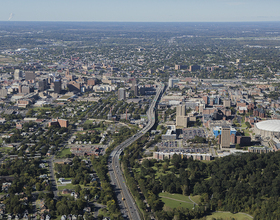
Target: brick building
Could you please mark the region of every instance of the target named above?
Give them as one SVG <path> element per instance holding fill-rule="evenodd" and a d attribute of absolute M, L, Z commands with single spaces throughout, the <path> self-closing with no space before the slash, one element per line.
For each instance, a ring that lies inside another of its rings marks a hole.
<path fill-rule="evenodd" d="M 53 119 L 51 120 L 53 121 L 49 122 L 49 126 L 56 125 L 60 125 L 58 126 L 63 127 L 67 128 L 68 126 L 68 120 L 62 119 Z"/>
<path fill-rule="evenodd" d="M 253 114 L 253 115 L 261 118 L 265 118 L 266 117 L 265 110 L 262 108 L 256 108 L 258 109 L 254 109 Z"/>

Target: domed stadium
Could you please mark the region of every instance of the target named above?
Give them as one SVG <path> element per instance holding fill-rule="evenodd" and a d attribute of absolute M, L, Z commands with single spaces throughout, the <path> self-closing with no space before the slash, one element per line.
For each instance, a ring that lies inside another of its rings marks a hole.
<path fill-rule="evenodd" d="M 267 121 L 262 121 L 255 124 L 254 129 L 255 135 L 260 135 L 263 139 L 266 138 L 271 138 L 275 136 L 279 137 L 280 135 L 280 120 L 265 120 Z"/>

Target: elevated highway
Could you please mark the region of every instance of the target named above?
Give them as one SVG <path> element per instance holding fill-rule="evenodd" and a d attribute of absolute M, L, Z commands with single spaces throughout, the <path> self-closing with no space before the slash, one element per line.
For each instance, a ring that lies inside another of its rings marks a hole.
<path fill-rule="evenodd" d="M 155 123 L 155 109 L 158 101 L 164 90 L 165 86 L 164 84 L 160 84 L 157 89 L 156 95 L 153 99 L 147 112 L 148 124 L 144 128 L 134 135 L 122 143 L 118 146 L 112 151 L 108 160 L 109 171 L 110 179 L 111 177 L 111 182 L 114 186 L 114 190 L 116 194 L 120 209 L 122 214 L 125 219 L 137 220 L 141 220 L 141 218 L 136 205 L 132 196 L 126 185 L 124 177 L 120 168 L 120 163 L 119 158 L 123 150 L 134 142 L 141 137 L 153 127 Z"/>

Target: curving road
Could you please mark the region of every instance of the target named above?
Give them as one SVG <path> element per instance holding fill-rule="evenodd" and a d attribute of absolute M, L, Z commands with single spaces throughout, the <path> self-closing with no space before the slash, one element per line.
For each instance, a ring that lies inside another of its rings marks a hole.
<path fill-rule="evenodd" d="M 111 180 L 111 184 L 113 184 L 121 212 L 124 218 L 134 220 L 141 220 L 137 207 L 126 185 L 124 177 L 120 168 L 119 156 L 120 156 L 124 148 L 128 147 L 130 145 L 145 134 L 148 131 L 152 128 L 155 123 L 155 109 L 157 102 L 164 90 L 165 86 L 163 83 L 157 89 L 156 95 L 151 103 L 149 108 L 147 112 L 148 122 L 147 126 L 133 136 L 128 139 L 115 148 L 110 155 L 109 160 L 108 158 L 109 173 Z"/>

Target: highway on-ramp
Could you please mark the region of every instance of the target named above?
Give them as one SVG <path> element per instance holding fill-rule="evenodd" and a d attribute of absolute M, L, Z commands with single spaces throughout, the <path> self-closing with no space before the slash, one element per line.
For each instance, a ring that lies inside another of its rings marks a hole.
<path fill-rule="evenodd" d="M 157 89 L 156 95 L 153 99 L 147 112 L 148 124 L 140 131 L 128 139 L 123 142 L 112 151 L 108 160 L 109 173 L 111 180 L 111 184 L 113 184 L 114 188 L 121 212 L 124 218 L 134 220 L 142 220 L 139 214 L 138 209 L 131 195 L 129 190 L 126 185 L 125 180 L 120 167 L 120 163 L 119 158 L 124 148 L 128 147 L 134 142 L 141 137 L 148 131 L 152 128 L 155 123 L 155 108 L 158 101 L 165 88 L 164 84 L 160 84 Z"/>

